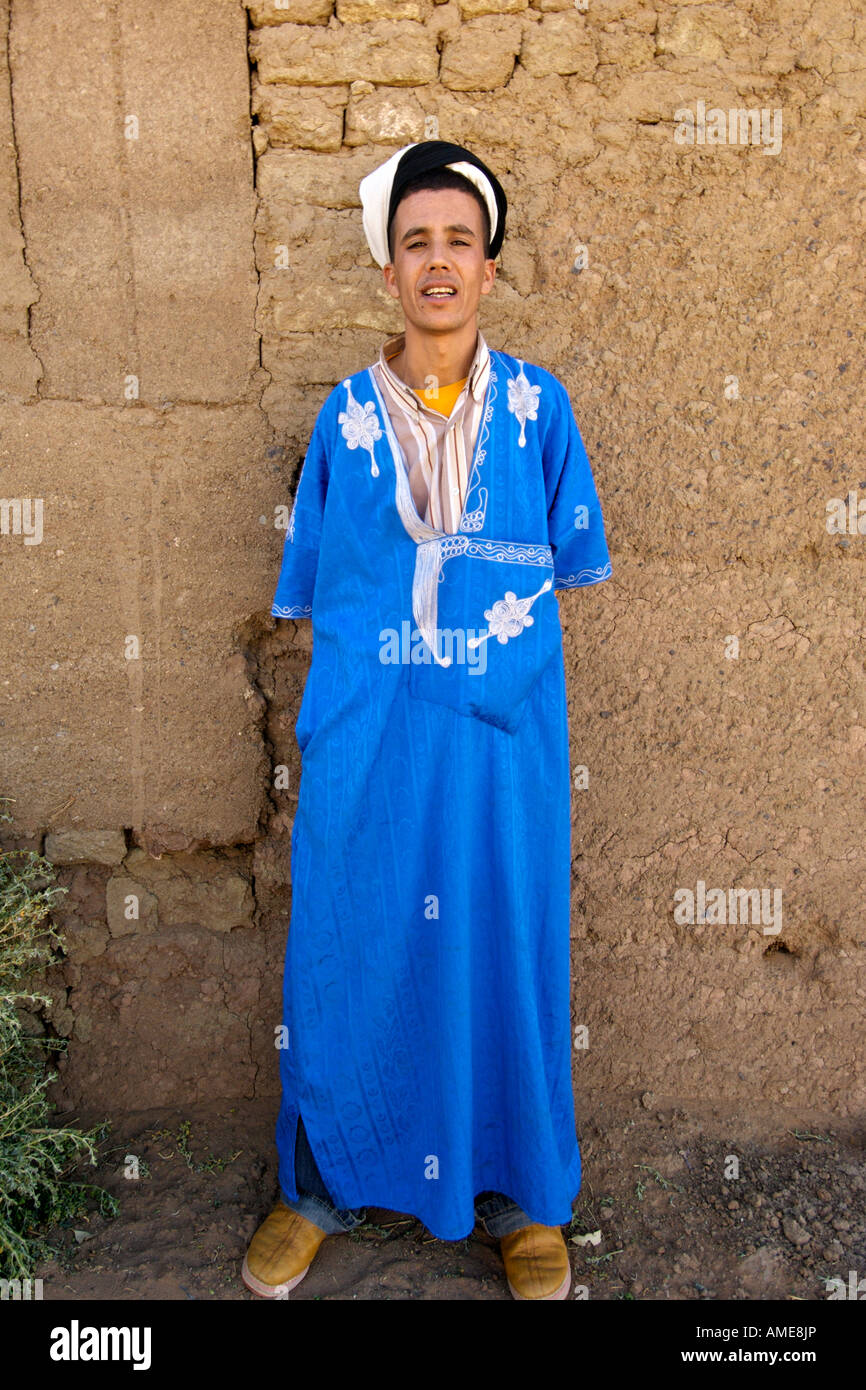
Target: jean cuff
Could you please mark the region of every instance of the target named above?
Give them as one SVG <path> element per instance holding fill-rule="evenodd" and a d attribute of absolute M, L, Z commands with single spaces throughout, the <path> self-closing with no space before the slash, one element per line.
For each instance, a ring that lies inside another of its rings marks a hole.
<path fill-rule="evenodd" d="M 479 1214 L 479 1218 L 488 1234 L 492 1237 L 497 1239 L 533 1223 L 528 1215 L 513 1202 L 501 1210 L 487 1216 Z"/>
<path fill-rule="evenodd" d="M 289 1199 L 281 1190 L 281 1199 L 288 1208 L 296 1212 L 328 1234 L 337 1234 L 350 1231 L 363 1223 L 366 1219 L 366 1209 L 354 1210 L 338 1210 L 315 1195 L 301 1192 L 296 1200 Z"/>

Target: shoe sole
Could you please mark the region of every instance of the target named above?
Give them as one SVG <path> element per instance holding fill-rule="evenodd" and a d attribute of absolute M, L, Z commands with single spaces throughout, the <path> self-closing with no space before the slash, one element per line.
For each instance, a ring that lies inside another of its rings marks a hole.
<path fill-rule="evenodd" d="M 294 1278 L 276 1286 L 265 1284 L 250 1273 L 246 1256 L 243 1262 L 241 1274 L 244 1285 L 253 1293 L 259 1297 L 267 1299 L 288 1299 L 289 1294 L 304 1278 L 310 1268 L 309 1264 Z"/>
<path fill-rule="evenodd" d="M 562 1300 L 567 1297 L 571 1283 L 571 1270 L 570 1265 L 562 1283 L 553 1293 L 543 1296 L 539 1299 L 528 1299 L 526 1295 L 519 1293 L 512 1284 L 510 1280 L 507 1280 L 509 1289 L 513 1298 L 522 1301 L 543 1301 Z"/>

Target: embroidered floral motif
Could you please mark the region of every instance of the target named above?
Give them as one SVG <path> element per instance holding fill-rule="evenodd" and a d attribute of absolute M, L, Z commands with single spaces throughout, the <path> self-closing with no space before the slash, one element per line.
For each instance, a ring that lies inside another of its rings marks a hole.
<path fill-rule="evenodd" d="M 374 402 L 368 402 L 362 406 L 352 395 L 350 379 L 344 379 L 343 384 L 347 390 L 347 410 L 339 412 L 338 421 L 342 427 L 342 433 L 349 449 L 355 449 L 361 446 L 369 452 L 371 460 L 371 472 L 374 477 L 379 475 L 379 469 L 374 456 L 374 443 L 383 437 Z"/>
<path fill-rule="evenodd" d="M 533 625 L 534 620 L 528 611 L 535 599 L 552 587 L 553 580 L 549 577 L 536 593 L 521 599 L 512 591 L 507 591 L 504 598 L 496 601 L 491 610 L 485 610 L 484 616 L 488 621 L 489 627 L 488 632 L 479 637 L 467 639 L 467 645 L 474 648 L 492 636 L 496 636 L 499 642 L 503 644 L 523 631 L 525 627 Z"/>
<path fill-rule="evenodd" d="M 523 362 L 518 359 L 520 368 L 519 376 L 508 379 L 508 410 L 514 414 L 522 426 L 518 442 L 520 447 L 525 447 L 525 420 L 536 420 L 538 403 L 541 392 L 540 386 L 530 384 L 523 370 Z"/>

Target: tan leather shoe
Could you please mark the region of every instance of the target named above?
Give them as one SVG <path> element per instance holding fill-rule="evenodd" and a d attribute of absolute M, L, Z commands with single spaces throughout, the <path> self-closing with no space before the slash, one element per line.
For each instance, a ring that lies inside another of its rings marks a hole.
<path fill-rule="evenodd" d="M 502 1237 L 500 1243 L 509 1288 L 513 1297 L 519 1300 L 560 1300 L 566 1298 L 571 1284 L 571 1271 L 567 1248 L 560 1228 L 536 1224 L 531 1224 Z"/>
<path fill-rule="evenodd" d="M 260 1297 L 275 1299 L 287 1299 L 290 1291 L 303 1279 L 327 1233 L 298 1213 L 290 1209 L 280 1200 L 253 1236 L 242 1266 L 242 1279 L 247 1288 Z"/>

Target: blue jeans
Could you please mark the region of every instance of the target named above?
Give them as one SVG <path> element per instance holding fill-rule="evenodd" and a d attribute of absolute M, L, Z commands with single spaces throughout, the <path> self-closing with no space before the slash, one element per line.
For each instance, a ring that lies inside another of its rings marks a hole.
<path fill-rule="evenodd" d="M 290 1200 L 281 1191 L 281 1198 L 285 1205 L 298 1213 L 329 1234 L 335 1234 L 352 1230 L 366 1220 L 366 1208 L 359 1211 L 336 1208 L 325 1186 L 309 1144 L 303 1122 L 299 1115 L 295 1152 L 295 1171 L 298 1199 Z M 479 1194 L 475 1201 L 476 1214 L 491 1237 L 499 1238 L 532 1223 L 530 1217 L 511 1200 L 500 1193 L 488 1191 Z"/>

